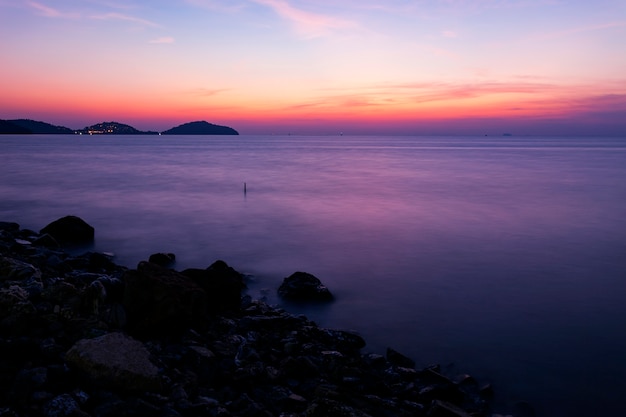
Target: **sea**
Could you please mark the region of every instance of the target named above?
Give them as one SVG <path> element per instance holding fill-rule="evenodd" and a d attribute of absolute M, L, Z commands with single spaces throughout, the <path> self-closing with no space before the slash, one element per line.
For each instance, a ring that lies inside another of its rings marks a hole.
<path fill-rule="evenodd" d="M 626 137 L 408 136 L 161 136 L 1 135 L 0 140 L 0 221 L 13 221 L 35 232 L 64 215 L 77 215 L 96 228 L 95 244 L 83 249 L 114 253 L 116 262 L 131 268 L 157 251 L 176 254 L 175 269 L 204 268 L 220 258 L 247 276 L 248 293 L 295 314 L 304 314 L 324 327 L 356 331 L 368 342 L 363 351 L 384 354 L 388 346 L 414 359 L 419 367 L 439 364 L 447 375 L 468 373 L 480 382 L 493 384 L 495 414 L 513 414 L 530 404 L 536 416 L 577 417 L 626 414 L 626 158 Z M 284 278 L 299 270 L 317 276 L 336 297 L 329 304 L 290 304 L 277 297 L 276 290 Z"/>

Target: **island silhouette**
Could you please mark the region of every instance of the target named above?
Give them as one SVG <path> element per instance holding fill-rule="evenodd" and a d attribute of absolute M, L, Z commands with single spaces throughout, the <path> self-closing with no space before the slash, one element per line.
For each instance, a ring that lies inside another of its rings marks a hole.
<path fill-rule="evenodd" d="M 196 121 L 185 123 L 162 132 L 152 131 L 141 131 L 129 125 L 113 121 L 109 122 L 103 122 L 88 126 L 82 129 L 75 130 L 62 126 L 53 125 L 49 123 L 27 119 L 0 120 L 0 134 L 71 134 L 94 135 L 156 135 L 160 134 L 167 135 L 240 135 L 236 130 L 230 127 L 213 124 L 205 121 Z"/>

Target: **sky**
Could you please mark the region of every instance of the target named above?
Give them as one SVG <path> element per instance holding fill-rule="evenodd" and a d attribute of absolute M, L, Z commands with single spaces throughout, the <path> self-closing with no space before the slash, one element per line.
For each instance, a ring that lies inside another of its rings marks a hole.
<path fill-rule="evenodd" d="M 141 130 L 164 130 L 186 122 L 200 120 L 233 127 L 243 134 L 387 134 L 420 135 L 442 134 L 589 135 L 626 135 L 626 0 L 609 0 L 167 0 L 0 0 L 0 119 L 29 118 L 77 129 L 106 120 L 129 124 Z"/>

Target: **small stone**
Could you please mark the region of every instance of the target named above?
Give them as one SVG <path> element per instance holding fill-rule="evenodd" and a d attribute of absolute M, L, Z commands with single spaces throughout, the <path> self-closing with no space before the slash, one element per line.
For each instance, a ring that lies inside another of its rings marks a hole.
<path fill-rule="evenodd" d="M 293 393 L 288 396 L 289 400 L 293 401 L 297 403 L 306 403 L 307 401 L 305 398 L 299 395 Z"/>
<path fill-rule="evenodd" d="M 78 403 L 68 394 L 62 394 L 52 399 L 44 408 L 44 417 L 68 417 L 70 416 L 79 409 Z"/>

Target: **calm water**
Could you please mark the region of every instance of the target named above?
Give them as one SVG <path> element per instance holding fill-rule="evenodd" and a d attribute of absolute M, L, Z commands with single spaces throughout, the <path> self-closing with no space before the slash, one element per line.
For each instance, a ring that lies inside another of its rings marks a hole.
<path fill-rule="evenodd" d="M 36 230 L 62 215 L 77 214 L 96 228 L 95 250 L 115 252 L 117 262 L 132 267 L 155 251 L 175 252 L 178 268 L 204 267 L 221 258 L 239 271 L 253 275 L 249 292 L 279 305 L 274 292 L 284 277 L 299 270 L 316 274 L 335 294 L 338 301 L 323 307 L 284 306 L 292 312 L 303 312 L 323 326 L 357 330 L 369 341 L 366 350 L 382 353 L 388 345 L 414 358 L 420 366 L 435 363 L 494 383 L 500 412 L 507 412 L 517 400 L 531 401 L 540 416 L 567 416 L 626 415 L 626 243 L 626 138 L 352 137 L 158 137 L 0 136 L 0 218 Z"/>

